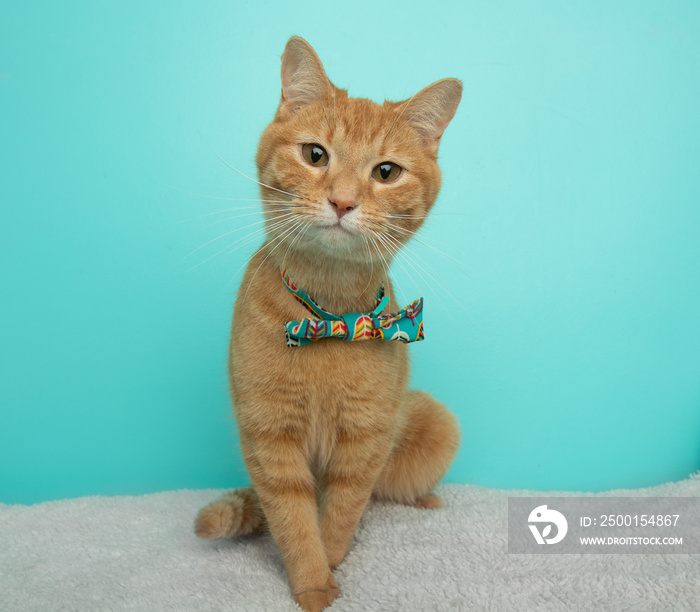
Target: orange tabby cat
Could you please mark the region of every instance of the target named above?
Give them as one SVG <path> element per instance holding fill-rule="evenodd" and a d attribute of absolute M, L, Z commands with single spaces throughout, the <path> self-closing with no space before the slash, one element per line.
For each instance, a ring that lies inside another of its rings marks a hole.
<path fill-rule="evenodd" d="M 253 486 L 228 493 L 200 511 L 195 524 L 196 534 L 211 539 L 270 531 L 281 552 L 294 598 L 307 611 L 323 610 L 340 593 L 331 571 L 342 562 L 352 542 L 355 528 L 371 496 L 426 508 L 439 508 L 443 501 L 431 492 L 450 466 L 460 442 L 456 417 L 426 393 L 407 390 L 409 371 L 407 347 L 403 342 L 375 339 L 360 342 L 328 337 L 305 346 L 287 346 L 284 323 L 310 318 L 310 313 L 287 288 L 280 271 L 286 269 L 290 279 L 331 314 L 368 313 L 374 309 L 378 288 L 383 285 L 390 300 L 385 312 L 399 311 L 386 271 L 394 253 L 419 228 L 434 203 L 440 186 L 437 152 L 440 137 L 454 115 L 461 97 L 462 85 L 457 79 L 439 80 L 403 103 L 384 102 L 382 106 L 365 99 L 351 98 L 331 84 L 316 53 L 306 41 L 295 36 L 288 41 L 282 59 L 282 97 L 275 118 L 261 136 L 257 157 L 268 239 L 250 261 L 235 305 L 230 350 L 230 383 L 244 458 Z"/>

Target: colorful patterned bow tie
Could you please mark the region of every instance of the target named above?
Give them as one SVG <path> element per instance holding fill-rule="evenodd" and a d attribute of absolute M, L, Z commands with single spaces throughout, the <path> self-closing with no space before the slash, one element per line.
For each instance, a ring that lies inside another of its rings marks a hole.
<path fill-rule="evenodd" d="M 381 315 L 381 311 L 386 307 L 389 298 L 384 295 L 384 286 L 379 287 L 374 310 L 369 313 L 351 313 L 341 316 L 333 315 L 322 308 L 292 281 L 284 269 L 282 276 L 285 285 L 298 301 L 318 318 L 288 322 L 284 324 L 288 347 L 303 346 L 322 339 L 334 337 L 349 341 L 376 339 L 398 340 L 405 343 L 424 340 L 423 323 L 423 298 L 419 298 L 397 313 Z"/>

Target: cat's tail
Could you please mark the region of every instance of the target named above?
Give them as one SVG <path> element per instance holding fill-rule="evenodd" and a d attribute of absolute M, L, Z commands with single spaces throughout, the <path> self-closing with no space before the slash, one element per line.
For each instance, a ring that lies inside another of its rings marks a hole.
<path fill-rule="evenodd" d="M 220 498 L 200 510 L 195 520 L 194 530 L 196 535 L 201 538 L 211 540 L 229 537 L 249 535 L 262 532 L 267 529 L 267 523 L 256 492 L 253 487 L 248 487 L 234 490 L 226 493 Z"/>

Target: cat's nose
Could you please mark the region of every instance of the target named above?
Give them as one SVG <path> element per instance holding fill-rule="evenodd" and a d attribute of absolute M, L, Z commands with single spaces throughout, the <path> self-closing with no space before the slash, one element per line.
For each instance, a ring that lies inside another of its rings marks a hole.
<path fill-rule="evenodd" d="M 329 200 L 330 204 L 335 211 L 339 219 L 352 210 L 357 207 L 357 203 L 351 200 L 347 199 L 336 198 L 333 200 Z"/>

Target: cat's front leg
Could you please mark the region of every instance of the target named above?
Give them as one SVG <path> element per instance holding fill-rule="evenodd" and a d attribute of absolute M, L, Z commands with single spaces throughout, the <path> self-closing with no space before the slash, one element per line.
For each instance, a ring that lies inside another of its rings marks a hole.
<path fill-rule="evenodd" d="M 248 436 L 244 446 L 244 457 L 268 524 L 269 529 L 281 552 L 294 598 L 305 611 L 316 612 L 325 609 L 339 594 L 336 582 L 331 573 L 321 538 L 318 522 L 318 508 L 315 493 L 314 480 L 304 455 L 301 435 L 286 432 L 259 434 L 252 441 Z"/>
<path fill-rule="evenodd" d="M 352 543 L 355 530 L 369 499 L 388 452 L 390 436 L 386 431 L 356 428 L 339 430 L 332 456 L 326 468 L 323 480 L 323 495 L 321 509 L 321 534 L 330 567 L 336 568 L 345 557 Z"/>

